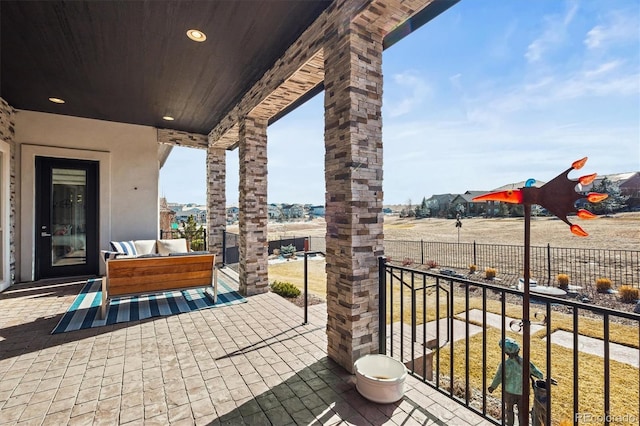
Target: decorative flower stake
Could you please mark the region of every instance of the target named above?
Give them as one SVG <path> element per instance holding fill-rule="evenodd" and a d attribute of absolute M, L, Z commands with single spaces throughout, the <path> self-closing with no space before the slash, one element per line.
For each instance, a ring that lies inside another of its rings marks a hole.
<path fill-rule="evenodd" d="M 597 174 L 584 175 L 577 180 L 568 179 L 568 174 L 573 170 L 581 169 L 587 161 L 587 156 L 572 163 L 571 167 L 539 188 L 533 186 L 535 179 L 530 179 L 526 181 L 525 187 L 515 190 L 510 190 L 490 193 L 473 198 L 473 201 L 497 201 L 515 204 L 522 204 L 524 208 L 525 227 L 524 238 L 524 267 L 523 310 L 522 328 L 523 334 L 523 376 L 528 379 L 530 372 L 529 364 L 530 360 L 530 284 L 530 231 L 531 205 L 538 204 L 569 225 L 572 233 L 583 237 L 589 235 L 579 225 L 573 224 L 568 220 L 567 216 L 573 213 L 582 219 L 591 219 L 597 217 L 592 213 L 583 209 L 576 210 L 575 202 L 585 196 L 575 191 L 578 184 L 587 185 L 593 182 Z M 520 406 L 525 413 L 529 413 L 529 386 L 523 386 Z M 607 198 L 608 194 L 589 193 L 586 197 L 589 202 L 594 203 L 600 202 Z"/>

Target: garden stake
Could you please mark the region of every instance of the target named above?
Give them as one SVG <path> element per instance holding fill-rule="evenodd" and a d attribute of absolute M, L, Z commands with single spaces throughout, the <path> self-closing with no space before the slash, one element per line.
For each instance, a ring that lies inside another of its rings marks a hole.
<path fill-rule="evenodd" d="M 589 235 L 579 225 L 573 224 L 568 220 L 567 215 L 574 213 L 581 219 L 591 219 L 597 217 L 592 213 L 583 209 L 576 210 L 575 201 L 585 197 L 574 189 L 578 184 L 587 185 L 593 182 L 597 174 L 584 175 L 577 180 L 568 179 L 568 174 L 573 170 L 581 169 L 587 161 L 587 156 L 572 163 L 571 167 L 540 187 L 534 187 L 535 179 L 526 180 L 525 187 L 515 190 L 510 190 L 490 193 L 473 198 L 473 201 L 496 201 L 515 204 L 522 204 L 524 209 L 524 263 L 523 314 L 522 322 L 523 338 L 523 377 L 527 379 L 530 375 L 530 358 L 530 293 L 529 289 L 530 279 L 530 231 L 531 209 L 532 204 L 538 204 L 569 225 L 572 233 L 578 236 L 585 236 Z M 529 413 L 529 386 L 523 386 L 521 407 L 525 413 Z M 597 203 L 607 198 L 607 194 L 589 193 L 586 197 L 590 203 Z"/>

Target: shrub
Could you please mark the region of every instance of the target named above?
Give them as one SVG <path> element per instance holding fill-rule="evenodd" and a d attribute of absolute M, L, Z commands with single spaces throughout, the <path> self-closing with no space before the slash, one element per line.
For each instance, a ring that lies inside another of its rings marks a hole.
<path fill-rule="evenodd" d="M 564 289 L 568 288 L 569 282 L 569 275 L 567 274 L 558 274 L 557 279 L 558 283 L 560 288 L 564 288 Z"/>
<path fill-rule="evenodd" d="M 477 268 L 478 267 L 474 264 L 470 265 L 469 266 L 469 272 L 472 274 L 476 272 Z"/>
<path fill-rule="evenodd" d="M 621 302 L 631 303 L 635 303 L 640 297 L 640 290 L 629 285 L 622 285 L 618 290 Z"/>
<path fill-rule="evenodd" d="M 205 248 L 204 239 L 200 238 L 196 238 L 191 241 L 190 246 L 191 250 L 196 251 L 203 251 Z"/>
<path fill-rule="evenodd" d="M 488 279 L 494 279 L 496 276 L 497 270 L 494 268 L 486 268 L 485 271 L 485 278 Z"/>
<path fill-rule="evenodd" d="M 402 263 L 403 266 L 408 266 L 413 264 L 413 260 L 410 258 L 405 258 Z"/>
<path fill-rule="evenodd" d="M 598 292 L 606 292 L 612 288 L 612 282 L 610 279 L 606 278 L 598 278 L 596 281 L 596 288 Z"/>
<path fill-rule="evenodd" d="M 283 297 L 290 298 L 298 297 L 301 293 L 300 289 L 293 284 L 289 282 L 284 282 L 274 281 L 271 285 L 272 291 L 279 295 Z"/>
<path fill-rule="evenodd" d="M 434 260 L 428 260 L 426 263 L 427 267 L 430 268 L 434 268 L 438 267 L 438 263 Z"/>
<path fill-rule="evenodd" d="M 293 255 L 296 251 L 295 245 L 291 244 L 286 246 L 281 246 L 280 250 L 280 254 L 286 257 L 287 256 Z"/>

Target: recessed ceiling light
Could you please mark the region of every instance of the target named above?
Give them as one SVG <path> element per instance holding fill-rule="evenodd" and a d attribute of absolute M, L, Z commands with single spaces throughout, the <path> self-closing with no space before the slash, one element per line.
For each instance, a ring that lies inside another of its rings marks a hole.
<path fill-rule="evenodd" d="M 167 121 L 173 121 L 174 119 L 174 117 L 166 115 L 167 116 L 163 116 L 162 118 Z"/>
<path fill-rule="evenodd" d="M 206 36 L 202 31 L 194 29 L 189 29 L 191 30 L 188 30 L 186 34 L 187 34 L 188 38 L 196 42 L 203 42 L 206 40 Z"/>
<path fill-rule="evenodd" d="M 63 104 L 66 102 L 62 99 L 54 97 L 51 97 L 47 99 L 54 103 L 59 104 Z"/>

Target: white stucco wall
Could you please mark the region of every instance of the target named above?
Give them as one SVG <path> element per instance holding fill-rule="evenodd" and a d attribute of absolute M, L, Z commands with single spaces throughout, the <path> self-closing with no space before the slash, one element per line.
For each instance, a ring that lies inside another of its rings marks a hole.
<path fill-rule="evenodd" d="M 15 134 L 17 161 L 16 175 L 18 200 L 17 211 L 20 248 L 16 247 L 19 258 L 16 263 L 19 267 L 18 276 L 20 281 L 31 281 L 33 277 L 34 229 L 33 205 L 34 189 L 34 156 L 44 156 L 95 160 L 100 162 L 100 249 L 108 249 L 108 241 L 130 239 L 156 239 L 159 232 L 158 184 L 159 174 L 157 131 L 153 127 L 134 125 L 28 111 L 17 110 Z"/>

